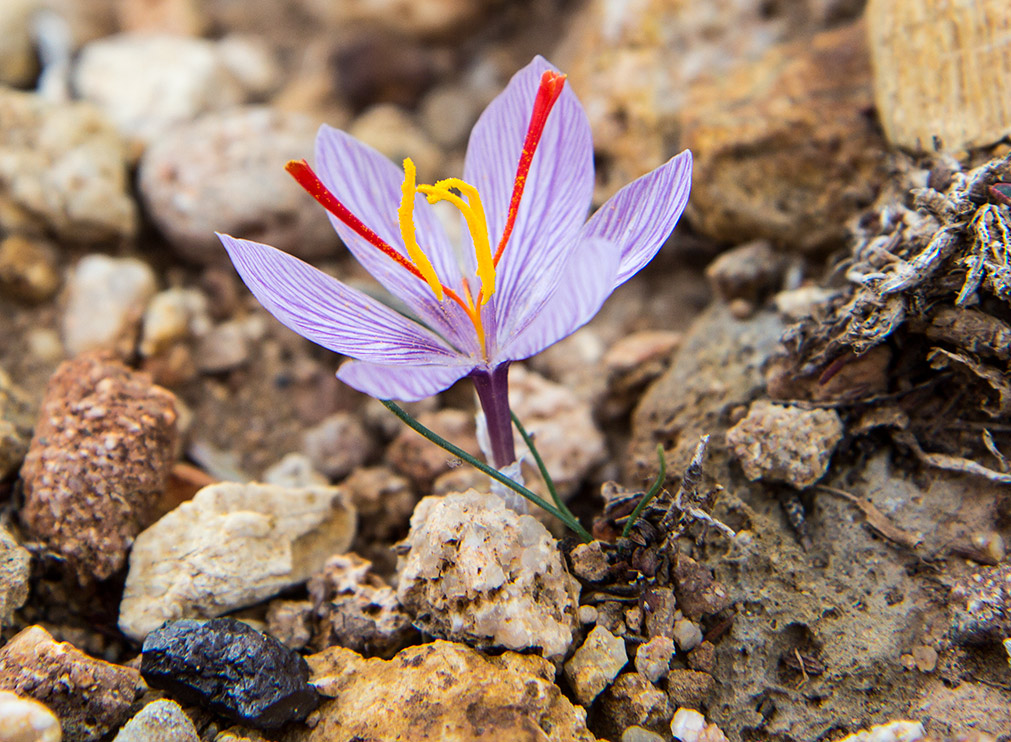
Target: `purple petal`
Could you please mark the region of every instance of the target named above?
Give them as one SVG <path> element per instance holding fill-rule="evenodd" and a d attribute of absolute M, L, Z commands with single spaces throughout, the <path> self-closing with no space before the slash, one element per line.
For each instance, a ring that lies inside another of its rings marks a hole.
<path fill-rule="evenodd" d="M 320 128 L 316 142 L 316 162 L 320 179 L 349 210 L 403 256 L 406 250 L 400 230 L 397 211 L 402 195 L 403 171 L 379 152 L 339 130 L 324 125 Z M 450 340 L 456 347 L 466 352 L 477 351 L 476 339 L 462 309 L 451 301 L 438 302 L 428 284 L 410 273 L 332 215 L 328 215 L 334 227 L 359 262 L 391 293 L 404 301 L 415 314 Z M 455 289 L 461 282 L 460 267 L 448 238 L 432 207 L 421 194 L 415 197 L 415 224 L 418 243 L 427 254 L 443 284 Z"/>
<path fill-rule="evenodd" d="M 496 361 L 524 359 L 533 355 L 570 334 L 590 320 L 597 312 L 613 290 L 615 277 L 619 266 L 620 253 L 615 245 L 604 240 L 592 239 L 582 243 L 570 254 L 554 293 L 540 306 L 534 319 L 520 332 L 500 344 L 501 352 Z"/>
<path fill-rule="evenodd" d="M 621 261 L 615 281 L 615 288 L 636 273 L 652 259 L 673 230 L 686 205 L 691 185 L 692 155 L 687 149 L 656 169 L 625 186 L 603 205 L 590 219 L 582 230 L 582 238 L 601 238 L 611 241 L 621 249 Z"/>
<path fill-rule="evenodd" d="M 380 399 L 394 399 L 409 402 L 426 398 L 444 390 L 471 371 L 474 366 L 429 366 L 397 367 L 361 361 L 348 361 L 341 365 L 337 373 L 338 379 L 361 392 Z"/>
<path fill-rule="evenodd" d="M 532 163 L 512 234 L 498 267 L 496 305 L 499 326 L 504 326 L 513 308 L 524 304 L 524 294 L 532 289 L 531 277 L 539 277 L 546 271 L 559 271 L 565 250 L 585 220 L 591 202 L 594 179 L 592 141 L 588 119 L 570 86 L 566 84 L 548 117 L 542 138 Z M 505 227 L 517 166 L 543 71 L 555 68 L 539 56 L 514 76 L 506 88 L 485 110 L 472 131 L 467 150 L 464 179 L 478 188 L 486 211 L 494 251 Z"/>
<path fill-rule="evenodd" d="M 360 359 L 391 364 L 430 364 L 457 365 L 468 362 L 435 334 L 384 305 L 296 258 L 267 245 L 218 234 L 241 278 L 260 302 L 275 318 L 300 335 L 330 350 Z"/>

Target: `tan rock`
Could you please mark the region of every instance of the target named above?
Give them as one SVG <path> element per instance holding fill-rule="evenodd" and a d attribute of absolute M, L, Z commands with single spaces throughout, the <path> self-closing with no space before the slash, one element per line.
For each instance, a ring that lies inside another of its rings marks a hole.
<path fill-rule="evenodd" d="M 6 371 L 0 366 L 0 480 L 10 477 L 20 466 L 28 450 L 35 422 L 35 414 L 28 394 L 14 382 Z"/>
<path fill-rule="evenodd" d="M 810 252 L 838 245 L 845 237 L 844 222 L 872 200 L 883 177 L 883 142 L 867 112 L 873 104 L 870 64 L 863 25 L 855 24 L 771 49 L 757 61 L 742 62 L 720 79 L 701 80 L 690 88 L 682 115 L 683 145 L 693 150 L 695 172 L 690 210 L 694 225 L 715 239 L 737 244 L 761 237 L 783 247 Z"/>
<path fill-rule="evenodd" d="M 601 626 L 595 626 L 581 646 L 565 664 L 565 675 L 577 698 L 582 705 L 588 707 L 594 700 L 614 679 L 627 663 L 628 659 L 623 638 L 615 636 Z"/>
<path fill-rule="evenodd" d="M 254 604 L 302 581 L 321 568 L 331 555 L 345 551 L 353 540 L 356 516 L 342 489 L 333 486 L 291 489 L 269 485 L 225 482 L 205 487 L 191 500 L 173 510 L 137 537 L 130 558 L 130 568 L 120 609 L 120 630 L 138 641 L 169 619 L 215 617 L 234 609 Z"/>
<path fill-rule="evenodd" d="M 364 659 L 348 649 L 334 647 L 307 658 L 312 672 L 312 680 L 321 694 L 334 700 L 324 702 L 318 711 L 319 721 L 313 730 L 297 729 L 285 736 L 285 742 L 321 742 L 340 739 L 393 739 L 409 742 L 438 739 L 442 742 L 494 742 L 536 740 L 548 742 L 595 742 L 596 738 L 585 727 L 585 711 L 569 702 L 554 683 L 554 666 L 542 657 L 508 652 L 491 658 L 463 645 L 439 641 L 403 650 L 390 661 Z"/>
<path fill-rule="evenodd" d="M 25 603 L 29 594 L 29 580 L 31 572 L 31 554 L 17 542 L 6 528 L 0 525 L 0 628 L 12 625 L 15 611 Z"/>
<path fill-rule="evenodd" d="M 933 148 L 935 139 L 946 149 L 954 150 L 991 145 L 1011 133 L 1011 27 L 1006 0 L 978 0 L 956 3 L 945 0 L 869 0 L 866 13 L 870 49 L 873 63 L 875 100 L 880 120 L 890 142 L 916 150 Z"/>
<path fill-rule="evenodd" d="M 378 104 L 368 109 L 352 122 L 348 132 L 357 139 L 373 147 L 389 158 L 399 167 L 405 158 L 410 157 L 417 167 L 418 182 L 432 183 L 436 179 L 450 175 L 439 170 L 443 157 L 440 149 L 427 135 L 410 114 L 394 104 Z"/>
<path fill-rule="evenodd" d="M 0 729 L 0 741 L 5 742 L 61 742 L 62 734 L 60 722 L 54 714 L 44 705 L 30 698 L 7 691 L 0 691 L 0 717 L 3 721 L 3 725 Z"/>
<path fill-rule="evenodd" d="M 60 284 L 60 278 L 57 270 L 55 252 L 52 245 L 42 241 L 30 239 L 20 235 L 11 235 L 0 242 L 0 291 L 28 303 L 38 303 L 50 298 L 56 293 Z"/>

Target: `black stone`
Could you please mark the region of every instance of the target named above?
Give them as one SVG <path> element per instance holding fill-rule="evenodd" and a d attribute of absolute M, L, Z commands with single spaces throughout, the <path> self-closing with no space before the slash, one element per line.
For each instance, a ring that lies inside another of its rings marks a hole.
<path fill-rule="evenodd" d="M 319 695 L 308 682 L 309 668 L 303 658 L 274 639 L 235 619 L 219 618 L 208 621 L 182 620 L 168 622 L 147 637 L 142 648 L 141 674 L 148 685 L 165 691 L 178 700 L 200 706 L 236 722 L 260 729 L 276 729 L 290 721 L 301 721 L 319 705 Z"/>

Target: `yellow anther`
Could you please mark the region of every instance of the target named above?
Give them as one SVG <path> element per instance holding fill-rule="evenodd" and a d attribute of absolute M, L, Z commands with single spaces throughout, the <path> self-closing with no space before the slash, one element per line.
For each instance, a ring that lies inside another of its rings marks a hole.
<path fill-rule="evenodd" d="M 402 187 L 402 199 L 398 211 L 399 224 L 408 255 L 433 291 L 439 301 L 443 300 L 443 287 L 430 260 L 418 244 L 416 239 L 414 217 L 415 196 L 418 189 L 416 185 L 416 168 L 411 158 L 407 158 L 403 161 L 405 177 Z"/>
<path fill-rule="evenodd" d="M 485 305 L 495 291 L 495 280 L 496 272 L 491 249 L 486 217 L 479 193 L 474 186 L 456 178 L 438 181 L 435 185 L 418 185 L 417 190 L 427 196 L 429 202 L 434 203 L 441 200 L 449 201 L 463 214 L 474 245 L 477 262 L 477 276 L 481 282 L 481 304 Z M 455 188 L 468 198 L 466 202 L 459 196 L 450 191 Z"/>

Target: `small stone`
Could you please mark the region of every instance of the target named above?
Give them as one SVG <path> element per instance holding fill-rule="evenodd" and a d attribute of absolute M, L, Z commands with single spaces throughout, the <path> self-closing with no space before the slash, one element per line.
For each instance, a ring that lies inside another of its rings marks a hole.
<path fill-rule="evenodd" d="M 31 568 L 31 555 L 27 550 L 21 547 L 5 527 L 0 524 L 0 628 L 13 625 L 14 611 L 23 606 L 28 597 Z"/>
<path fill-rule="evenodd" d="M 571 703 L 554 683 L 555 667 L 540 656 L 507 652 L 493 657 L 467 646 L 438 640 L 427 644 L 406 648 L 390 660 L 364 659 L 347 648 L 333 647 L 307 658 L 312 670 L 312 682 L 322 695 L 334 700 L 321 703 L 315 728 L 294 730 L 287 742 L 330 742 L 334 740 L 383 740 L 465 742 L 481 740 L 542 740 L 546 742 L 594 742 L 597 738 L 587 730 L 585 710 Z"/>
<path fill-rule="evenodd" d="M 565 675 L 578 701 L 585 707 L 590 706 L 596 698 L 614 679 L 628 662 L 624 641 L 620 638 L 613 635 L 601 626 L 595 626 L 584 642 L 564 665 Z"/>
<path fill-rule="evenodd" d="M 312 637 L 311 623 L 313 610 L 313 602 L 306 600 L 274 600 L 269 603 L 266 617 L 268 633 L 277 639 L 288 648 L 296 651 L 304 648 L 309 642 Z"/>
<path fill-rule="evenodd" d="M 691 669 L 712 674 L 716 666 L 715 646 L 710 641 L 704 641 L 688 653 L 688 664 Z"/>
<path fill-rule="evenodd" d="M 280 165 L 291 159 L 302 159 L 314 150 L 317 125 L 305 115 L 277 111 L 263 106 L 247 106 L 209 114 L 189 123 L 178 125 L 151 144 L 141 159 L 138 177 L 140 192 L 155 222 L 181 257 L 202 265 L 226 264 L 228 257 L 214 231 L 273 245 L 306 260 L 335 253 L 339 242 L 329 221 L 321 215 L 318 205 L 303 192 Z"/>
<path fill-rule="evenodd" d="M 594 541 L 588 544 L 580 544 L 570 551 L 570 556 L 573 572 L 577 577 L 590 582 L 597 582 L 605 579 L 610 571 L 610 566 L 600 541 Z"/>
<path fill-rule="evenodd" d="M 386 454 L 387 460 L 396 471 L 411 480 L 420 492 L 427 491 L 438 476 L 450 470 L 457 460 L 441 448 L 401 424 L 400 432 L 388 448 Z M 419 422 L 466 451 L 478 451 L 473 415 L 458 409 L 447 408 L 434 412 L 425 412 L 415 417 Z"/>
<path fill-rule="evenodd" d="M 148 145 L 159 141 L 174 125 L 191 120 L 203 112 L 230 107 L 242 102 L 245 93 L 219 56 L 215 42 L 204 39 L 166 34 L 142 33 L 123 33 L 92 41 L 82 49 L 74 71 L 74 88 L 80 97 L 100 107 L 130 142 L 136 156 Z"/>
<path fill-rule="evenodd" d="M 192 721 L 174 700 L 157 700 L 148 704 L 125 724 L 113 740 L 113 742 L 151 742 L 155 739 L 159 742 L 199 742 L 200 738 Z"/>
<path fill-rule="evenodd" d="M 647 590 L 643 597 L 643 605 L 647 635 L 651 638 L 657 636 L 672 636 L 677 602 L 673 590 L 666 587 L 658 587 Z"/>
<path fill-rule="evenodd" d="M 332 480 L 341 480 L 376 454 L 376 442 L 357 417 L 347 412 L 339 412 L 331 415 L 303 434 L 301 449 L 313 463 L 314 467 Z"/>
<path fill-rule="evenodd" d="M 347 550 L 354 536 L 356 515 L 343 490 L 336 487 L 288 489 L 271 485 L 223 482 L 206 487 L 137 536 L 130 557 L 130 566 L 120 607 L 119 627 L 127 635 L 139 641 L 167 620 L 183 617 L 207 618 L 259 602 L 303 581 L 320 569 L 331 555 Z"/>
<path fill-rule="evenodd" d="M 624 614 L 624 620 L 627 632 L 638 635 L 642 633 L 644 614 L 643 609 L 636 605 L 625 609 Z"/>
<path fill-rule="evenodd" d="M 42 4 L 39 0 L 6 0 L 0 7 L 0 84 L 13 87 L 23 87 L 31 85 L 38 71 L 38 65 L 31 30 L 31 18 L 40 8 Z"/>
<path fill-rule="evenodd" d="M 652 682 L 655 683 L 667 676 L 670 670 L 670 662 L 675 652 L 674 642 L 667 636 L 657 636 L 640 645 L 637 649 L 634 662 L 636 670 Z"/>
<path fill-rule="evenodd" d="M 677 556 L 673 574 L 678 605 L 685 616 L 692 620 L 696 621 L 704 616 L 715 614 L 731 605 L 733 601 L 722 584 L 714 580 L 710 570 L 689 557 L 682 554 Z"/>
<path fill-rule="evenodd" d="M 633 726 L 624 730 L 621 737 L 621 742 L 665 742 L 665 738 L 660 735 L 638 726 Z"/>
<path fill-rule="evenodd" d="M 673 710 L 666 694 L 654 686 L 647 678 L 636 672 L 627 672 L 619 676 L 615 681 L 603 694 L 601 700 L 603 737 L 619 737 L 622 730 L 632 726 L 639 726 L 658 733 L 663 733 L 669 723 Z"/>
<path fill-rule="evenodd" d="M 152 384 L 150 378 L 101 353 L 87 353 L 60 365 L 49 381 L 31 446 L 21 469 L 26 501 L 20 515 L 29 533 L 63 557 L 67 566 L 81 582 L 106 579 L 120 570 L 135 536 L 152 522 L 175 456 L 177 415 L 174 394 Z"/>
<path fill-rule="evenodd" d="M 707 724 L 703 715 L 694 709 L 679 708 L 675 713 L 670 724 L 670 730 L 673 737 L 681 742 L 728 742 L 727 738 L 715 724 Z"/>
<path fill-rule="evenodd" d="M 515 650 L 535 649 L 548 658 L 562 658 L 569 649 L 577 623 L 579 584 L 567 571 L 556 542 L 543 525 L 531 515 L 520 515 L 506 507 L 501 498 L 472 491 L 422 499 L 411 519 L 411 530 L 402 545 L 407 553 L 398 562 L 398 599 L 415 618 L 415 626 L 438 637 L 464 640 L 480 647 L 502 647 Z"/>
<path fill-rule="evenodd" d="M 406 530 L 417 500 L 408 481 L 385 466 L 357 468 L 342 482 L 359 514 L 359 534 L 362 540 L 382 543 L 400 537 Z"/>
<path fill-rule="evenodd" d="M 874 726 L 843 737 L 837 742 L 917 742 L 928 739 L 923 725 L 919 722 L 898 720 Z"/>
<path fill-rule="evenodd" d="M 368 108 L 351 123 L 348 133 L 359 141 L 372 147 L 399 165 L 405 158 L 410 157 L 417 167 L 418 182 L 432 183 L 438 177 L 443 156 L 439 148 L 415 122 L 412 116 L 402 108 L 393 104 L 383 103 Z"/>
<path fill-rule="evenodd" d="M 667 691 L 673 705 L 678 707 L 701 708 L 715 685 L 715 679 L 707 673 L 684 669 L 672 669 L 669 674 L 667 680 Z"/>
<path fill-rule="evenodd" d="M 703 636 L 701 629 L 698 624 L 688 619 L 684 618 L 675 621 L 673 635 L 673 637 L 680 649 L 685 652 L 689 652 L 702 642 Z"/>
<path fill-rule="evenodd" d="M 114 128 L 94 106 L 80 102 L 52 103 L 35 94 L 0 88 L 0 168 L 0 229 L 6 233 L 40 234 L 53 232 L 61 241 L 90 244 L 123 240 L 134 236 L 137 226 L 137 209 L 130 192 L 124 143 Z"/>
<path fill-rule="evenodd" d="M 19 469 L 29 448 L 35 421 L 31 403 L 26 392 L 16 385 L 7 372 L 0 368 L 0 480 L 7 479 Z"/>
<path fill-rule="evenodd" d="M 835 447 L 842 439 L 844 431 L 838 413 L 831 409 L 805 409 L 774 404 L 765 400 L 757 400 L 751 404 L 747 416 L 727 431 L 726 441 L 750 480 L 784 482 L 798 489 L 803 489 L 815 483 L 825 474 Z"/>
<path fill-rule="evenodd" d="M 932 647 L 924 645 L 918 645 L 913 648 L 911 653 L 917 670 L 925 673 L 932 672 L 936 669 L 938 658 L 938 652 Z"/>
<path fill-rule="evenodd" d="M 60 719 L 65 739 L 92 742 L 102 737 L 125 721 L 135 698 L 140 694 L 142 687 L 139 673 L 133 669 L 115 665 L 90 657 L 68 643 L 57 643 L 46 630 L 38 626 L 30 626 L 14 636 L 0 651 L 0 689 L 12 691 L 18 695 L 30 697 L 49 708 Z"/>
<path fill-rule="evenodd" d="M 61 742 L 62 732 L 59 719 L 44 705 L 28 697 L 22 696 L 6 690 L 0 690 L 0 719 L 3 723 L 0 727 L 0 742 Z"/>
<path fill-rule="evenodd" d="M 17 235 L 10 235 L 0 243 L 0 291 L 14 298 L 33 304 L 42 302 L 52 297 L 57 291 L 60 285 L 60 277 L 57 271 L 54 250 L 50 244 Z"/>
<path fill-rule="evenodd" d="M 203 336 L 197 346 L 196 355 L 196 365 L 202 373 L 223 373 L 239 367 L 248 362 L 252 344 L 247 323 L 237 320 L 230 320 L 214 326 Z"/>
<path fill-rule="evenodd" d="M 669 367 L 673 353 L 682 341 L 683 333 L 661 330 L 633 332 L 617 340 L 606 350 L 602 360 L 607 373 L 606 396 L 601 407 L 594 410 L 599 419 L 609 420 L 625 418 L 640 399 L 645 388 Z"/>
<path fill-rule="evenodd" d="M 951 592 L 952 602 L 955 608 L 952 624 L 952 635 L 959 642 L 978 645 L 998 641 L 1011 636 L 1011 563 L 982 569 L 958 581 Z"/>
<path fill-rule="evenodd" d="M 148 357 L 164 353 L 176 344 L 207 333 L 211 326 L 207 300 L 203 293 L 195 289 L 179 288 L 170 288 L 155 295 L 148 304 L 143 316 L 141 336 L 138 348 L 141 355 Z"/>
<path fill-rule="evenodd" d="M 261 36 L 232 33 L 225 36 L 218 41 L 218 55 L 222 62 L 239 82 L 250 98 L 257 101 L 266 99 L 282 84 L 283 72 L 273 49 L 268 41 Z"/>
<path fill-rule="evenodd" d="M 234 721 L 260 729 L 276 729 L 290 721 L 302 721 L 318 704 L 318 694 L 308 682 L 309 668 L 302 658 L 275 640 L 232 618 L 218 618 L 205 622 L 182 620 L 170 622 L 148 635 L 144 642 L 141 658 L 141 674 L 150 686 L 164 690 L 186 703 L 197 704 Z"/>
<path fill-rule="evenodd" d="M 139 334 L 141 320 L 148 303 L 156 291 L 156 279 L 153 271 L 149 265 L 135 258 L 116 258 L 99 254 L 90 254 L 81 259 L 71 272 L 66 287 L 66 298 L 61 327 L 64 344 L 69 355 L 74 356 L 89 350 L 110 350 L 125 358 L 132 354 Z"/>
<path fill-rule="evenodd" d="M 784 259 L 774 251 L 772 245 L 766 240 L 757 240 L 725 251 L 706 268 L 705 274 L 713 289 L 723 301 L 728 302 L 737 299 L 742 299 L 754 305 L 760 304 L 768 294 L 777 287 L 784 265 Z"/>
<path fill-rule="evenodd" d="M 330 485 L 329 479 L 315 469 L 311 460 L 303 454 L 297 453 L 291 453 L 286 455 L 278 462 L 270 467 L 264 472 L 263 479 L 264 483 L 289 488 L 298 488 L 324 486 Z M 365 515 L 359 509 L 359 516 Z"/>
<path fill-rule="evenodd" d="M 307 587 L 312 603 L 314 622 L 313 646 L 318 650 L 334 645 L 350 648 L 366 656 L 391 657 L 416 637 L 417 633 L 412 624 L 411 618 L 403 609 L 394 590 L 379 576 L 371 572 L 371 563 L 355 554 L 345 554 L 331 558 L 322 571 L 310 578 Z"/>
<path fill-rule="evenodd" d="M 598 611 L 593 605 L 583 605 L 579 607 L 578 616 L 580 624 L 586 624 L 595 623 L 598 618 Z"/>

